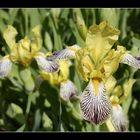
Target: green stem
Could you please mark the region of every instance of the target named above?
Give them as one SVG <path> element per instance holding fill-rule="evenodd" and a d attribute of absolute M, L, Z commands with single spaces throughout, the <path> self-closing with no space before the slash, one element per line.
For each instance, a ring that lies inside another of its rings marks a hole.
<path fill-rule="evenodd" d="M 30 111 L 31 106 L 32 96 L 33 93 L 29 93 L 28 95 L 28 99 L 25 113 L 25 127 L 29 125 L 27 125 L 28 123 L 28 115 Z"/>
<path fill-rule="evenodd" d="M 112 124 L 111 120 L 110 119 L 106 121 L 106 123 L 107 127 L 110 132 L 115 132 L 115 129 L 113 125 Z"/>
<path fill-rule="evenodd" d="M 57 130 L 60 131 L 61 131 L 61 120 L 62 108 L 61 104 L 60 93 L 59 95 L 59 104 L 60 102 L 59 106 L 60 104 L 59 109 L 59 122 Z"/>
<path fill-rule="evenodd" d="M 99 132 L 100 131 L 100 127 L 101 126 L 97 125 L 93 128 L 95 128 L 95 132 Z"/>
<path fill-rule="evenodd" d="M 28 32 L 28 9 L 25 9 L 25 33 L 27 36 Z"/>
<path fill-rule="evenodd" d="M 29 93 L 28 98 L 26 110 L 25 115 L 26 117 L 28 115 L 31 107 L 32 95 L 34 93 Z"/>

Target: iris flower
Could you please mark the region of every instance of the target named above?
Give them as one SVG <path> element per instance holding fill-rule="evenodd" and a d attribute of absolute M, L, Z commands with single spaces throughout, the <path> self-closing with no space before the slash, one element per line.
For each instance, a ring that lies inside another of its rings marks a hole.
<path fill-rule="evenodd" d="M 76 62 L 77 69 L 82 78 L 87 84 L 81 95 L 80 105 L 83 116 L 86 120 L 94 124 L 101 124 L 108 120 L 111 116 L 113 110 L 114 113 L 118 108 L 122 113 L 120 106 L 119 104 L 117 108 L 113 106 L 109 97 L 108 93 L 109 89 L 107 85 L 112 83 L 111 82 L 107 82 L 113 75 L 117 70 L 119 66 L 120 63 L 124 64 L 128 64 L 128 65 L 138 69 L 140 68 L 140 62 L 137 58 L 137 57 L 132 56 L 130 52 L 126 50 L 126 48 L 120 45 L 117 45 L 117 48 L 113 47 L 114 43 L 117 42 L 120 32 L 119 30 L 111 26 L 105 21 L 104 21 L 97 25 L 92 25 L 88 30 L 86 37 L 85 43 L 85 47 L 82 48 L 77 45 L 73 45 L 72 47 L 67 47 L 66 49 L 54 52 L 48 59 L 51 60 L 69 59 L 74 58 Z"/>
<path fill-rule="evenodd" d="M 106 124 L 110 131 L 126 131 L 128 130 L 128 126 L 129 122 L 126 113 L 127 115 L 128 110 L 123 107 L 122 107 L 130 94 L 132 89 L 133 84 L 137 81 L 136 80 L 131 78 L 126 80 L 125 81 L 122 85 L 117 84 L 117 80 L 112 76 L 107 80 L 105 85 L 108 90 L 107 93 L 110 98 L 111 103 L 112 107 L 112 110 L 110 118 L 107 120 Z"/>
<path fill-rule="evenodd" d="M 53 73 L 50 73 L 46 71 L 42 70 L 41 69 L 39 79 L 42 79 L 40 83 L 40 85 L 42 81 L 45 80 L 49 81 L 49 82 L 51 85 L 60 86 L 60 96 L 63 100 L 67 102 L 72 97 L 76 96 L 76 95 L 78 92 L 77 88 L 71 80 L 69 80 L 69 68 L 71 64 L 72 63 L 68 60 L 60 60 L 56 62 L 59 64 L 59 70 Z M 51 54 L 51 52 L 50 52 L 48 53 L 47 54 L 47 58 L 48 60 Z M 38 80 L 37 81 L 38 83 Z"/>
<path fill-rule="evenodd" d="M 39 25 L 35 26 L 32 30 L 33 36 L 30 40 L 30 38 L 26 36 L 22 39 L 16 43 L 16 37 L 18 33 L 16 29 L 13 26 L 9 25 L 8 26 L 4 32 L 3 36 L 10 50 L 10 54 L 7 55 L 3 57 L 0 61 L 0 78 L 3 78 L 7 76 L 10 72 L 12 67 L 12 63 L 20 63 L 25 66 L 28 66 L 32 61 L 34 59 L 36 60 L 39 67 L 39 68 L 45 70 L 43 71 L 52 72 L 56 71 L 59 69 L 59 65 L 54 61 L 49 61 L 42 52 L 39 52 L 42 46 L 42 42 L 40 30 L 41 29 Z"/>

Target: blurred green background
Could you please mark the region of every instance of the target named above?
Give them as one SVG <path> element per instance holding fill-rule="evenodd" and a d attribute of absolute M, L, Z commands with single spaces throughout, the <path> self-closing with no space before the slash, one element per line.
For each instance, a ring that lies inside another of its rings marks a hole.
<path fill-rule="evenodd" d="M 8 77 L 3 80 L 0 80 L 0 131 L 87 131 L 85 132 L 94 131 L 108 131 L 108 130 L 105 124 L 98 126 L 93 125 L 82 119 L 80 115 L 79 102 L 75 100 L 67 102 L 62 102 L 59 97 L 59 87 L 52 86 L 46 81 L 43 82 L 38 90 L 32 93 L 32 89 L 35 84 L 35 80 L 38 73 L 36 63 L 33 61 L 29 68 L 24 68 L 20 65 L 13 65 L 12 71 Z M 18 9 L 0 9 L 0 57 L 3 57 L 4 55 L 9 53 L 6 43 L 3 38 L 3 32 L 7 25 L 12 25 L 18 30 L 17 41 L 30 34 L 32 28 L 36 25 L 40 24 L 42 28 L 41 32 L 43 41 L 43 46 L 41 51 L 45 53 L 52 51 L 63 49 L 67 45 L 79 44 L 82 48 L 84 43 L 82 30 L 80 28 L 80 24 L 84 24 L 88 27 L 93 24 L 99 24 L 101 21 L 106 20 L 113 26 L 117 28 L 122 32 L 117 43 L 126 47 L 135 56 L 140 56 L 139 50 L 140 46 L 140 9 L 112 9 L 114 8 L 98 9 L 91 8 L 89 9 L 65 8 L 33 9 Z M 115 75 L 116 78 L 123 87 L 123 81 L 130 78 L 134 78 L 138 81 L 133 85 L 132 89 L 128 89 L 131 94 L 123 105 L 124 110 L 128 110 L 129 126 L 129 131 L 140 131 L 140 121 L 139 123 L 140 115 L 140 71 L 132 68 L 126 65 L 120 65 L 118 70 Z M 79 93 L 83 90 L 83 82 L 80 80 L 74 65 L 70 66 L 70 78 L 76 85 L 78 87 Z M 75 17 L 80 16 L 81 22 Z"/>

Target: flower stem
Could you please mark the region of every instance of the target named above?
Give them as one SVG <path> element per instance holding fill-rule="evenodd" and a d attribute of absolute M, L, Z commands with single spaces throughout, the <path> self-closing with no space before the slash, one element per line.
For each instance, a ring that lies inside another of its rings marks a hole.
<path fill-rule="evenodd" d="M 110 119 L 106 121 L 106 123 L 107 127 L 110 132 L 115 132 L 115 129 L 113 125 L 112 124 L 111 120 Z"/>
<path fill-rule="evenodd" d="M 26 110 L 25 115 L 26 117 L 28 115 L 31 107 L 31 105 L 32 93 L 29 93 L 28 98 Z"/>

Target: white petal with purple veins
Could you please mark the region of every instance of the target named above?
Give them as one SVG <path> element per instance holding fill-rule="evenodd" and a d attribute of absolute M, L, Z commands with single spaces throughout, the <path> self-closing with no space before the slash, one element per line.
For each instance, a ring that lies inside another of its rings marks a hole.
<path fill-rule="evenodd" d="M 59 70 L 59 66 L 57 62 L 53 61 L 49 61 L 45 59 L 47 58 L 44 56 L 36 56 L 35 58 L 39 67 L 43 70 L 51 73 L 54 72 L 58 71 Z"/>
<path fill-rule="evenodd" d="M 62 82 L 60 88 L 60 94 L 61 98 L 62 98 L 66 101 L 68 101 L 72 96 L 76 95 L 78 91 L 77 88 L 72 81 L 68 80 L 66 82 Z"/>
<path fill-rule="evenodd" d="M 126 115 L 122 109 L 123 108 L 119 105 L 113 105 L 112 110 L 112 117 L 111 115 L 112 123 L 113 125 L 117 132 L 118 131 L 126 131 L 128 127 L 128 120 Z"/>
<path fill-rule="evenodd" d="M 93 123 L 97 124 L 101 124 L 106 121 L 109 117 L 111 113 L 111 104 L 107 95 L 106 94 L 106 90 L 104 84 L 101 82 L 99 83 L 98 90 L 99 88 L 98 93 L 99 94 L 95 95 L 95 88 L 93 83 L 90 79 L 90 81 L 88 85 L 84 91 L 81 96 L 81 100 L 80 104 L 83 115 L 85 119 Z"/>
<path fill-rule="evenodd" d="M 7 58 L 5 59 L 4 57 L 1 61 L 0 59 L 0 78 L 4 78 L 5 77 L 11 72 L 12 64 L 11 60 Z"/>
<path fill-rule="evenodd" d="M 51 55 L 53 56 L 48 56 L 47 59 L 50 60 L 59 59 L 57 60 L 62 59 L 73 59 L 75 56 L 75 52 L 79 49 L 81 48 L 77 45 L 74 45 L 72 46 L 62 50 L 56 51 Z"/>
<path fill-rule="evenodd" d="M 139 60 L 135 57 L 129 54 L 126 54 L 122 60 L 121 63 L 128 64 L 128 65 L 133 67 L 136 68 L 140 68 L 140 60 Z"/>

